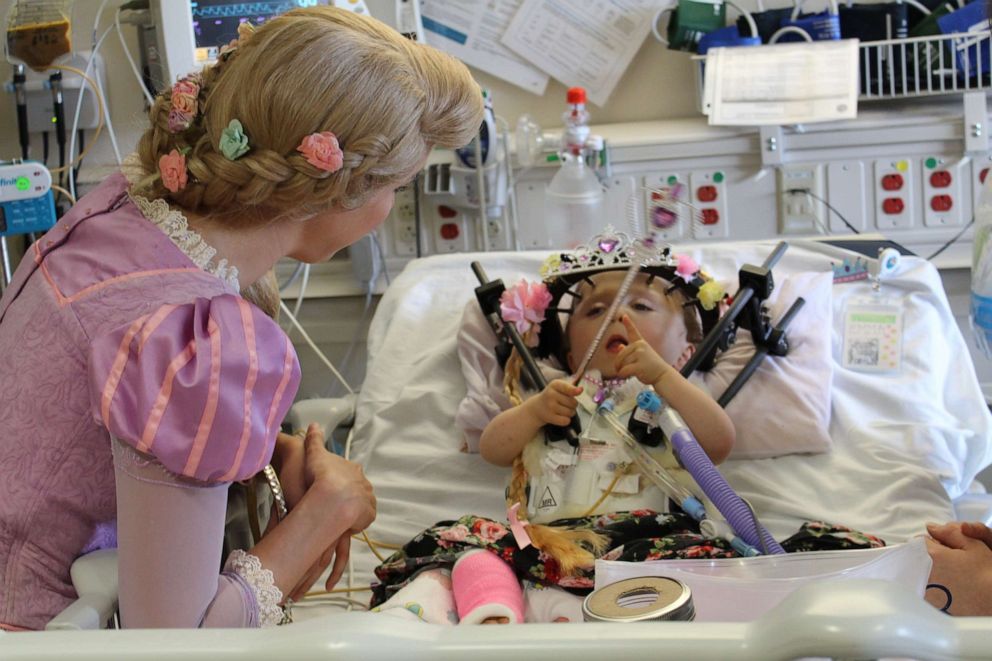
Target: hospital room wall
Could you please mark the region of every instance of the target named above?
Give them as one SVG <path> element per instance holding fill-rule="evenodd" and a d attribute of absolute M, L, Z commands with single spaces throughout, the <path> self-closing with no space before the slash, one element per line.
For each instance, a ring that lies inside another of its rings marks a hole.
<path fill-rule="evenodd" d="M 692 116 L 695 112 L 695 84 L 688 54 L 668 50 L 650 36 L 636 55 L 610 100 L 604 107 L 589 106 L 595 123 L 610 123 Z M 113 122 L 122 154 L 130 153 L 140 136 L 146 121 L 145 104 L 136 80 L 128 65 L 119 39 L 113 30 L 101 48 L 100 53 L 108 65 L 105 88 Z M 554 81 L 550 82 L 544 95 L 539 97 L 482 72 L 473 71 L 481 86 L 492 90 L 496 112 L 513 126 L 520 115 L 530 113 L 541 126 L 549 128 L 560 126 L 565 103 L 565 86 Z M 101 0 L 76 0 L 73 6 L 72 37 L 74 49 L 87 50 L 91 48 L 93 25 Z M 12 94 L 0 90 L 0 159 L 10 159 L 20 154 Z M 87 155 L 80 177 L 84 185 L 100 181 L 115 165 L 113 152 L 106 137 L 101 137 Z M 129 50 L 134 57 L 139 57 L 136 27 L 126 24 L 121 27 Z M 113 25 L 113 11 L 122 1 L 112 0 L 104 11 L 100 22 L 101 30 Z M 35 159 L 41 156 L 41 135 L 32 135 L 32 154 Z M 0 18 L 4 18 L 15 0 L 0 0 Z M 0 81 L 9 82 L 11 74 L 9 68 L 1 68 Z"/>

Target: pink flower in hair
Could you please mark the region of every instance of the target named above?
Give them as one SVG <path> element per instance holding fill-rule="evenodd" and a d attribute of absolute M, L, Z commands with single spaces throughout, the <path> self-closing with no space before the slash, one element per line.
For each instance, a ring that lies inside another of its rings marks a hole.
<path fill-rule="evenodd" d="M 690 282 L 699 270 L 699 265 L 691 256 L 683 254 L 677 256 L 678 263 L 675 271 L 676 275 L 680 277 L 686 282 Z"/>
<path fill-rule="evenodd" d="M 186 157 L 174 148 L 167 154 L 160 157 L 158 164 L 161 177 L 164 187 L 171 192 L 175 193 L 181 190 L 186 186 L 187 182 Z"/>
<path fill-rule="evenodd" d="M 187 77 L 176 82 L 172 89 L 171 96 L 171 106 L 168 121 L 170 132 L 177 133 L 188 129 L 198 112 L 198 98 L 200 87 L 197 77 Z"/>
<path fill-rule="evenodd" d="M 343 154 L 335 134 L 327 131 L 317 133 L 313 133 L 305 137 L 297 148 L 300 153 L 304 155 L 309 163 L 318 169 L 334 173 L 343 166 Z"/>
<path fill-rule="evenodd" d="M 525 280 L 522 280 L 512 288 L 503 292 L 500 299 L 501 312 L 504 322 L 513 322 L 519 332 L 523 337 L 531 328 L 535 328 L 535 332 L 528 342 L 531 346 L 535 346 L 537 342 L 537 336 L 547 308 L 551 301 L 551 295 L 544 283 L 529 283 Z"/>

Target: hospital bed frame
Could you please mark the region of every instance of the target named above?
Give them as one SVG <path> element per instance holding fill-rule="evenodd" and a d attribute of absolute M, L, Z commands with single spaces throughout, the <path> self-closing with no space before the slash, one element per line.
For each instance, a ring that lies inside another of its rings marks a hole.
<path fill-rule="evenodd" d="M 527 658 L 549 657 L 602 660 L 620 653 L 631 658 L 692 658 L 698 661 L 731 659 L 763 661 L 806 657 L 855 658 L 906 657 L 925 660 L 988 659 L 992 618 L 951 618 L 930 607 L 911 590 L 887 581 L 864 580 L 809 584 L 795 591 L 769 612 L 751 623 L 683 622 L 524 624 L 526 637 L 508 636 L 502 627 L 468 627 L 432 625 L 369 613 L 345 613 L 272 629 L 229 630 L 127 630 L 123 631 L 0 633 L 0 657 L 10 661 L 67 656 L 77 659 L 104 659 L 110 656 L 134 659 L 152 658 L 215 659 L 219 656 L 267 660 L 280 657 L 373 660 L 407 659 L 504 661 L 526 652 Z"/>
<path fill-rule="evenodd" d="M 838 658 L 870 658 L 904 656 L 920 659 L 955 659 L 988 658 L 992 618 L 951 618 L 933 609 L 908 589 L 887 581 L 855 580 L 807 585 L 795 591 L 768 613 L 749 623 L 665 623 L 627 624 L 622 631 L 612 624 L 561 625 L 527 624 L 526 649 L 529 654 L 566 654 L 577 659 L 602 657 L 620 649 L 633 655 L 693 657 L 700 659 L 786 659 L 810 656 Z M 0 657 L 7 659 L 47 658 L 62 654 L 78 658 L 104 658 L 112 653 L 137 658 L 179 655 L 186 659 L 213 658 L 222 653 L 235 653 L 246 658 L 270 658 L 274 654 L 290 653 L 301 658 L 334 655 L 341 658 L 461 658 L 502 659 L 523 649 L 521 640 L 492 627 L 444 627 L 394 620 L 385 628 L 380 615 L 348 612 L 314 619 L 273 630 L 104 631 L 81 634 L 76 630 L 102 628 L 112 621 L 117 608 L 116 551 L 91 552 L 74 563 L 70 573 L 79 598 L 46 626 L 47 632 L 10 634 L 0 631 Z M 330 431 L 354 416 L 355 397 L 303 401 L 294 406 L 287 420 L 295 429 L 314 421 Z M 957 519 L 992 523 L 992 494 L 966 494 L 953 502 Z M 890 241 L 837 246 L 871 255 L 881 247 L 893 247 Z"/>

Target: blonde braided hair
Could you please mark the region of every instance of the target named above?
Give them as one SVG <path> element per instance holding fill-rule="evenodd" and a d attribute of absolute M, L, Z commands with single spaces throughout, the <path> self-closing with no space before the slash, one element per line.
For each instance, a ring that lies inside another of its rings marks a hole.
<path fill-rule="evenodd" d="M 329 209 L 357 209 L 379 189 L 403 184 L 417 170 L 433 146 L 456 147 L 466 144 L 478 129 L 482 116 L 481 92 L 465 66 L 447 54 L 410 41 L 376 20 L 334 7 L 320 6 L 290 11 L 258 28 L 233 51 L 200 73 L 199 114 L 187 130 L 172 134 L 168 124 L 172 90 L 162 92 L 149 112 L 151 125 L 139 142 L 137 153 L 146 174 L 137 192 L 150 198 L 162 198 L 185 210 L 231 227 L 246 227 L 288 218 L 304 219 Z M 305 135 L 328 130 L 336 134 L 343 151 L 343 167 L 333 173 L 314 167 L 296 149 Z M 157 176 L 159 158 L 174 149 L 186 154 L 189 183 L 176 193 L 168 191 Z M 221 134 L 233 118 L 241 121 L 251 149 L 237 160 L 229 160 L 218 150 Z"/>

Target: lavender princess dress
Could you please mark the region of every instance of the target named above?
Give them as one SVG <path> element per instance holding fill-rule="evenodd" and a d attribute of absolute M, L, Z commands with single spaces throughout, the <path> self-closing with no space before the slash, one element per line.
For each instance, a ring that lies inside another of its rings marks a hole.
<path fill-rule="evenodd" d="M 127 179 L 118 173 L 78 202 L 62 220 L 28 251 L 0 305 L 0 628 L 38 629 L 76 598 L 69 572 L 73 560 L 95 549 L 119 547 L 120 610 L 125 627 L 259 626 L 279 620 L 281 594 L 256 557 L 238 552 L 219 573 L 227 487 L 258 472 L 270 459 L 279 425 L 295 396 L 300 377 L 298 361 L 289 339 L 272 320 L 239 296 L 235 270 L 213 260 L 215 251 L 186 227 L 186 219 L 163 202 L 129 196 Z"/>

